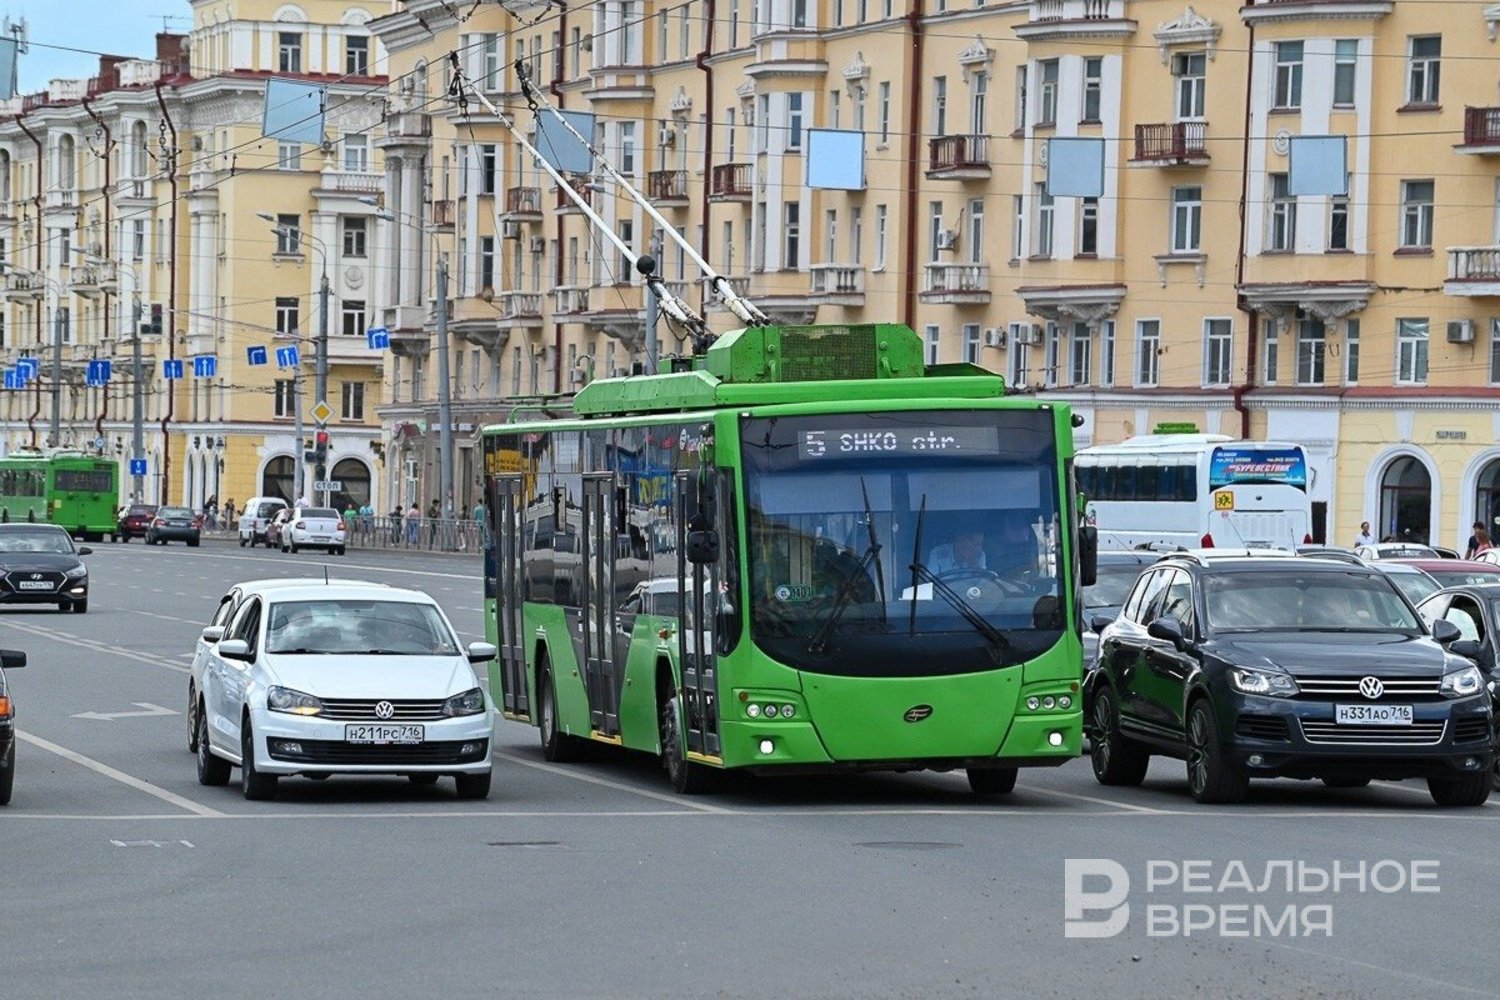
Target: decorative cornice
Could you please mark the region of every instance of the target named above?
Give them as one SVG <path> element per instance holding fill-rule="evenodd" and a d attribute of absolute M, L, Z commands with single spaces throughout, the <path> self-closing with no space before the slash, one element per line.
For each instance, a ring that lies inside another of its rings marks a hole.
<path fill-rule="evenodd" d="M 851 96 L 855 96 L 866 88 L 870 72 L 870 66 L 864 59 L 862 51 L 857 51 L 853 60 L 842 69 L 842 75 L 846 83 L 846 88 Z"/>
<path fill-rule="evenodd" d="M 1055 322 L 1082 322 L 1093 326 L 1115 315 L 1127 291 L 1125 285 L 1090 285 L 1086 286 L 1024 287 L 1015 288 L 1015 294 L 1021 298 L 1028 313 Z"/>
<path fill-rule="evenodd" d="M 1029 41 L 1052 41 L 1068 39 L 1113 38 L 1127 38 L 1135 33 L 1138 24 L 1134 19 L 1109 18 L 1066 20 L 1036 21 L 1017 24 L 1013 29 L 1018 38 Z"/>
<path fill-rule="evenodd" d="M 1176 45 L 1204 45 L 1209 59 L 1214 60 L 1217 41 L 1221 33 L 1221 26 L 1211 19 L 1199 14 L 1190 4 L 1179 18 L 1159 24 L 1154 34 L 1160 53 L 1162 63 L 1167 64 L 1170 47 Z"/>
<path fill-rule="evenodd" d="M 685 117 L 690 114 L 692 106 L 692 99 L 683 86 L 679 86 L 677 93 L 673 97 L 669 105 L 669 110 L 674 116 Z"/>
<path fill-rule="evenodd" d="M 825 76 L 828 69 L 827 61 L 811 59 L 795 59 L 752 63 L 745 68 L 744 73 L 754 79 L 765 79 L 783 77 Z"/>
<path fill-rule="evenodd" d="M 1324 322 L 1332 322 L 1363 310 L 1376 286 L 1367 282 L 1347 282 L 1343 283 L 1296 283 L 1239 285 L 1236 292 L 1256 311 L 1283 322 L 1291 322 L 1298 308 Z"/>
<path fill-rule="evenodd" d="M 1392 12 L 1394 5 L 1393 0 L 1273 0 L 1269 2 L 1243 6 L 1240 10 L 1242 20 L 1248 24 L 1259 24 L 1314 20 L 1379 20 Z"/>
<path fill-rule="evenodd" d="M 1489 41 L 1493 43 L 1497 37 L 1497 31 L 1500 31 L 1500 3 L 1487 5 L 1482 12 L 1486 25 Z"/>

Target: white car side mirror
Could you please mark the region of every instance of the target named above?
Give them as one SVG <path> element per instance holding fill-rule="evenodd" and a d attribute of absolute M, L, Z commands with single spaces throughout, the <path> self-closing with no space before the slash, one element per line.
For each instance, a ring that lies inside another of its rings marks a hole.
<path fill-rule="evenodd" d="M 218 644 L 217 651 L 220 656 L 226 659 L 251 662 L 254 658 L 249 649 L 248 643 L 241 639 L 225 639 Z"/>
<path fill-rule="evenodd" d="M 487 642 L 474 642 L 467 647 L 467 657 L 470 663 L 480 663 L 495 659 L 499 652 L 495 645 Z"/>
<path fill-rule="evenodd" d="M 222 638 L 225 630 L 224 626 L 208 626 L 203 629 L 201 633 L 201 638 L 205 641 L 211 644 L 217 644 Z"/>

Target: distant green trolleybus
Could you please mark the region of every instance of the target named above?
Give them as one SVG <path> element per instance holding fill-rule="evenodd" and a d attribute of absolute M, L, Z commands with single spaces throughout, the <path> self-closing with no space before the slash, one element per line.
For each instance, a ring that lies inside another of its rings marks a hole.
<path fill-rule="evenodd" d="M 87 540 L 97 541 L 116 532 L 119 491 L 119 466 L 117 462 L 76 452 L 59 452 L 51 454 L 22 453 L 0 458 L 0 520 L 15 522 L 37 521 L 56 524 Z"/>
<path fill-rule="evenodd" d="M 1080 586 L 1092 577 L 1093 529 L 1079 527 L 1072 477 L 1072 414 L 1066 405 L 1004 394 L 1003 379 L 974 365 L 924 365 L 922 340 L 905 325 L 751 327 L 725 335 L 699 357 L 673 360 L 670 373 L 599 380 L 578 391 L 569 419 L 488 427 L 483 433 L 487 499 L 495 545 L 487 562 L 488 632 L 501 650 L 490 677 L 506 717 L 539 726 L 547 760 L 574 759 L 588 744 L 610 744 L 660 755 L 678 792 L 705 791 L 722 769 L 784 774 L 866 770 L 964 770 L 976 793 L 1011 791 L 1019 767 L 1058 765 L 1080 754 L 1082 738 Z"/>

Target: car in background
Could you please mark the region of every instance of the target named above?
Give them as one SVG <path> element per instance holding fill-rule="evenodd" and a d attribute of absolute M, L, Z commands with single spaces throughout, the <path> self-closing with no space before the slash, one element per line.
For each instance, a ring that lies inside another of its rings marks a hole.
<path fill-rule="evenodd" d="M 1418 606 L 1418 611 L 1429 625 L 1439 620 L 1447 621 L 1459 629 L 1460 641 L 1452 644 L 1449 648 L 1472 658 L 1486 676 L 1493 678 L 1500 659 L 1500 582 L 1446 588 L 1430 596 Z M 1492 772 L 1492 787 L 1500 791 L 1500 757 L 1497 757 L 1496 767 Z M 1488 684 L 1493 698 L 1500 695 L 1492 678 Z"/>
<path fill-rule="evenodd" d="M 1445 558 L 1437 549 L 1423 544 L 1403 542 L 1384 542 L 1375 544 L 1359 546 L 1353 551 L 1361 558 L 1368 561 L 1384 559 L 1440 559 Z"/>
<path fill-rule="evenodd" d="M 1442 587 L 1449 587 L 1500 581 L 1500 565 L 1470 560 L 1450 560 L 1439 557 L 1431 559 L 1402 559 L 1402 563 L 1424 571 Z"/>
<path fill-rule="evenodd" d="M 128 507 L 123 515 L 117 519 L 116 538 L 127 543 L 133 537 L 145 537 L 151 522 L 154 518 L 158 509 L 157 505 L 136 504 Z"/>
<path fill-rule="evenodd" d="M 279 510 L 289 507 L 287 502 L 277 497 L 253 497 L 244 504 L 238 525 L 239 543 L 241 547 L 248 545 L 253 548 L 257 543 L 266 543 L 267 538 L 266 533 L 268 526 Z"/>
<path fill-rule="evenodd" d="M 166 545 L 170 541 L 181 541 L 192 547 L 198 547 L 201 541 L 202 517 L 186 507 L 162 506 L 156 512 L 150 523 L 145 538 L 146 544 Z"/>
<path fill-rule="evenodd" d="M 282 533 L 293 512 L 291 508 L 285 507 L 276 511 L 275 515 L 270 519 L 265 528 L 264 535 L 264 544 L 269 548 L 282 548 Z"/>
<path fill-rule="evenodd" d="M 88 571 L 81 558 L 93 551 L 87 546 L 77 547 L 67 530 L 57 525 L 0 523 L 0 603 L 55 604 L 60 610 L 87 613 L 89 586 Z"/>
<path fill-rule="evenodd" d="M 1324 546 L 1311 545 L 1307 546 L 1298 546 L 1296 550 L 1297 554 L 1302 556 L 1329 559 L 1356 565 L 1365 565 L 1366 561 L 1352 550 L 1331 546 Z"/>
<path fill-rule="evenodd" d="M 304 548 L 324 549 L 331 554 L 344 554 L 346 550 L 346 528 L 342 517 L 335 509 L 323 507 L 298 508 L 290 511 L 277 534 L 277 541 L 283 553 L 295 553 Z"/>
<path fill-rule="evenodd" d="M 4 672 L 26 666 L 26 653 L 14 650 L 0 649 L 0 805 L 7 805 L 12 799 L 15 769 L 15 711 L 14 702 Z"/>
<path fill-rule="evenodd" d="M 1442 585 L 1431 575 L 1414 565 L 1398 560 L 1377 560 L 1367 565 L 1390 578 L 1413 604 L 1418 604 L 1432 594 L 1441 589 Z"/>
<path fill-rule="evenodd" d="M 1093 668 L 1098 649 L 1098 635 L 1092 624 L 1095 618 L 1107 618 L 1111 620 L 1118 616 L 1132 587 L 1143 570 L 1158 560 L 1162 555 L 1152 550 L 1133 549 L 1129 550 L 1107 550 L 1098 552 L 1098 563 L 1095 583 L 1082 589 L 1085 630 L 1082 635 L 1084 654 L 1083 661 L 1085 672 Z"/>
<path fill-rule="evenodd" d="M 1318 778 L 1331 787 L 1360 787 L 1375 779 L 1425 778 L 1433 801 L 1442 806 L 1478 806 L 1489 797 L 1496 746 L 1491 694 L 1477 665 L 1446 646 L 1460 638 L 1460 629 L 1443 620 L 1428 626 L 1389 578 L 1376 570 L 1322 559 L 1297 557 L 1294 563 L 1257 556 L 1186 553 L 1164 558 L 1140 576 L 1119 617 L 1101 631 L 1098 665 L 1085 682 L 1085 698 L 1093 771 L 1101 785 L 1137 785 L 1144 779 L 1152 754 L 1184 759 L 1190 793 L 1199 803 L 1236 802 L 1246 797 L 1251 778 Z"/>
<path fill-rule="evenodd" d="M 242 795 L 255 801 L 274 798 L 280 776 L 300 775 L 318 778 L 338 774 L 398 774 L 426 786 L 446 775 L 454 777 L 459 798 L 479 799 L 490 794 L 493 709 L 473 666 L 495 658 L 496 646 L 484 642 L 461 647 L 452 626 L 434 599 L 418 591 L 314 582 L 304 586 L 278 588 L 246 597 L 205 665 L 198 708 L 197 777 L 202 785 L 226 785 L 233 767 L 240 767 Z"/>

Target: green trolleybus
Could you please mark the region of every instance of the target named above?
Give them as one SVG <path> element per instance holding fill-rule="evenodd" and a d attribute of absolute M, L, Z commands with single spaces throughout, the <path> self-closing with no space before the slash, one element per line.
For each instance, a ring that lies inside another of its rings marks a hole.
<path fill-rule="evenodd" d="M 13 522 L 33 520 L 61 525 L 75 535 L 91 541 L 101 540 L 105 534 L 114 535 L 119 492 L 119 464 L 114 461 L 73 452 L 60 452 L 52 454 L 20 453 L 0 460 L 0 518 Z"/>
<path fill-rule="evenodd" d="M 1001 378 L 971 364 L 924 366 L 922 341 L 907 326 L 762 326 L 731 332 L 698 357 L 673 360 L 670 373 L 599 380 L 578 391 L 569 419 L 488 427 L 483 433 L 487 497 L 495 546 L 487 563 L 488 631 L 502 652 L 490 669 L 505 717 L 539 726 L 547 760 L 566 760 L 592 742 L 660 754 L 678 792 L 703 791 L 722 768 L 781 774 L 865 769 L 966 771 L 972 789 L 985 794 L 1010 791 L 1019 767 L 1058 765 L 1081 753 L 1079 586 L 1092 577 L 1093 530 L 1079 528 L 1072 478 L 1072 416 L 1068 407 L 1030 398 L 1006 398 Z"/>

